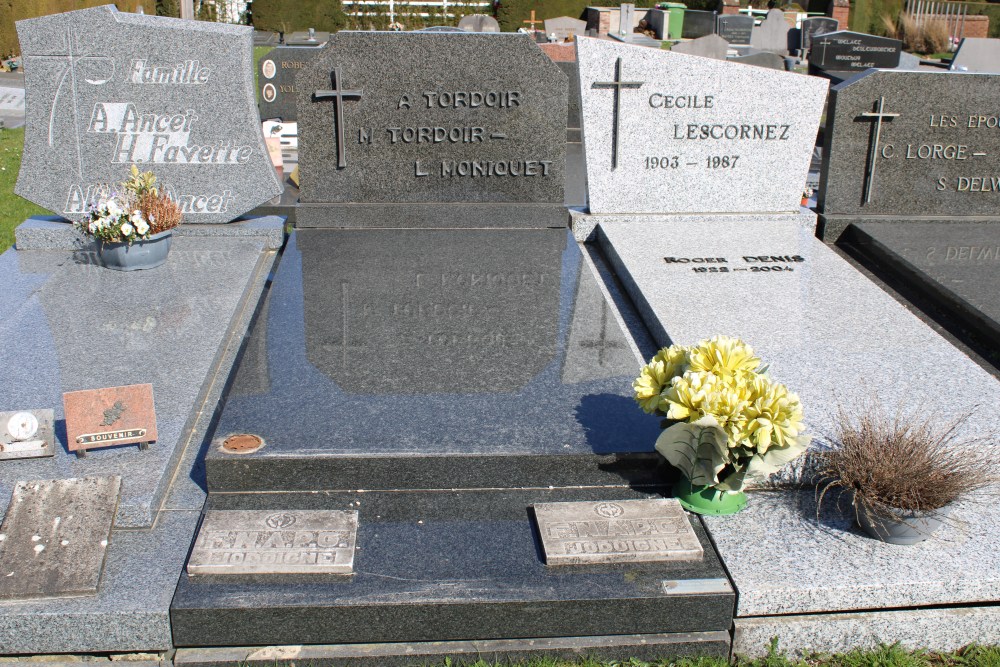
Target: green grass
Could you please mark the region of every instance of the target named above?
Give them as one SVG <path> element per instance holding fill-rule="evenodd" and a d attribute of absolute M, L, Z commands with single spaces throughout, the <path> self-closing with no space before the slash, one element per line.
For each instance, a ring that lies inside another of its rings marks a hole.
<path fill-rule="evenodd" d="M 776 641 L 772 640 L 769 652 L 765 657 L 753 659 L 738 657 L 731 662 L 722 658 L 688 658 L 647 662 L 638 660 L 614 661 L 604 661 L 586 658 L 577 660 L 541 659 L 522 661 L 467 661 L 447 659 L 443 662 L 424 663 L 425 667 L 1000 667 L 1000 647 L 971 645 L 955 652 L 943 654 L 920 650 L 908 650 L 895 645 L 885 645 L 873 650 L 856 650 L 839 654 L 812 654 L 802 658 L 791 658 L 780 649 Z"/>
<path fill-rule="evenodd" d="M 14 194 L 14 187 L 20 166 L 24 137 L 24 127 L 15 129 L 0 129 L 0 253 L 14 244 L 14 229 L 27 218 L 39 214 L 50 214 L 50 212 Z"/>

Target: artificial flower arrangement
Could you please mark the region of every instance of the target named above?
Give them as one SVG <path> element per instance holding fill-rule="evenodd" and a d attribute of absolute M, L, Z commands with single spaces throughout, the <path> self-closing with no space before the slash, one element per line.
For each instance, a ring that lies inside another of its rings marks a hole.
<path fill-rule="evenodd" d="M 802 406 L 797 395 L 770 379 L 751 347 L 738 338 L 720 335 L 691 346 L 674 345 L 660 350 L 642 369 L 633 386 L 636 401 L 648 413 L 664 416 L 665 429 L 656 442 L 655 449 L 685 475 L 693 487 L 711 487 L 719 491 L 740 493 L 748 482 L 762 480 L 804 452 L 810 439 L 804 434 Z"/>
<path fill-rule="evenodd" d="M 86 217 L 74 223 L 75 227 L 84 234 L 95 238 L 104 243 L 125 243 L 129 245 L 136 241 L 143 240 L 176 227 L 181 222 L 181 212 L 178 205 L 155 187 L 156 178 L 152 171 L 140 173 L 136 166 L 132 165 L 130 178 L 120 184 L 121 192 L 109 189 L 90 208 Z"/>

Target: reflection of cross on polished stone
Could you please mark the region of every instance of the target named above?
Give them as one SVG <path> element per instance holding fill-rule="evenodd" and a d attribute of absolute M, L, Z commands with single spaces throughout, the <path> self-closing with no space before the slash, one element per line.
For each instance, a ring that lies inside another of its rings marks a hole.
<path fill-rule="evenodd" d="M 870 145 L 863 191 L 863 203 L 870 203 L 873 185 L 883 120 L 890 120 L 901 115 L 897 113 L 884 112 L 884 96 L 881 96 L 877 104 L 875 112 L 865 112 L 860 114 L 859 119 L 864 121 L 875 120 L 874 135 Z"/>
<path fill-rule="evenodd" d="M 530 20 L 523 21 L 523 23 L 529 24 L 533 32 L 537 31 L 536 24 L 542 22 L 541 20 L 537 20 L 535 14 L 535 10 L 531 10 L 531 16 Z"/>
<path fill-rule="evenodd" d="M 340 88 L 341 70 L 337 65 L 331 73 L 332 90 L 320 90 L 313 93 L 314 102 L 329 99 L 333 99 L 337 142 L 337 168 L 341 169 L 346 167 L 345 136 L 343 118 L 343 100 L 360 100 L 364 90 L 344 90 Z"/>
<path fill-rule="evenodd" d="M 580 347 L 587 349 L 592 349 L 596 348 L 598 351 L 598 366 L 604 366 L 606 359 L 606 353 L 608 350 L 621 349 L 625 348 L 620 342 L 612 341 L 608 341 L 607 336 L 608 308 L 606 302 L 601 300 L 601 309 L 600 336 L 596 341 L 580 341 Z"/>
<path fill-rule="evenodd" d="M 613 110 L 614 124 L 612 139 L 612 162 L 611 169 L 615 170 L 618 164 L 620 116 L 620 93 L 622 88 L 640 88 L 644 82 L 621 81 L 622 58 L 618 57 L 616 61 L 614 80 L 610 82 L 593 82 L 593 88 L 612 88 L 614 92 Z"/>
<path fill-rule="evenodd" d="M 359 343 L 352 343 L 350 337 L 350 330 L 349 323 L 350 315 L 349 292 L 349 283 L 345 281 L 341 283 L 342 295 L 342 324 L 340 341 L 334 341 L 324 345 L 324 349 L 331 350 L 339 349 L 341 356 L 342 368 L 346 373 L 347 369 L 348 352 L 354 350 L 361 350 L 366 349 L 366 345 Z"/>

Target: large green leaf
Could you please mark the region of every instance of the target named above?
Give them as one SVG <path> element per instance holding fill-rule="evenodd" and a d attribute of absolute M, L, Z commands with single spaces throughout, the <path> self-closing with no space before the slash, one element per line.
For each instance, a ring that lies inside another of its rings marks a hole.
<path fill-rule="evenodd" d="M 704 417 L 692 423 L 677 423 L 666 429 L 657 439 L 655 447 L 671 464 L 683 472 L 693 485 L 713 486 L 718 483 L 718 474 L 728 461 L 728 439 L 725 432 L 713 417 Z"/>
<path fill-rule="evenodd" d="M 802 454 L 806 449 L 811 439 L 809 436 L 798 436 L 793 444 L 782 448 L 771 447 L 764 455 L 757 454 L 751 459 L 746 475 L 754 479 L 762 480 Z"/>

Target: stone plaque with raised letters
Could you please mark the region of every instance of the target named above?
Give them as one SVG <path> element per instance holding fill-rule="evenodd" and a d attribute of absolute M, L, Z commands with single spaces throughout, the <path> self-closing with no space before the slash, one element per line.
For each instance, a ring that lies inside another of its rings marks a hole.
<path fill-rule="evenodd" d="M 205 514 L 188 563 L 187 572 L 192 575 L 207 574 L 352 574 L 358 521 L 358 511 L 322 510 L 208 510 Z"/>
<path fill-rule="evenodd" d="M 80 219 L 108 187 L 126 179 L 133 164 L 157 174 L 157 185 L 181 206 L 184 223 L 226 223 L 281 193 L 282 187 L 268 158 L 255 105 L 251 43 L 253 30 L 249 27 L 120 12 L 110 5 L 17 21 L 17 30 L 24 61 L 26 93 L 26 127 L 23 157 L 15 191 L 22 196 L 68 219 Z"/>
<path fill-rule="evenodd" d="M 533 506 L 545 554 L 548 565 L 697 560 L 703 558 L 703 548 L 686 514 L 676 499 L 646 499 L 640 500 L 564 502 L 537 504 Z"/>

